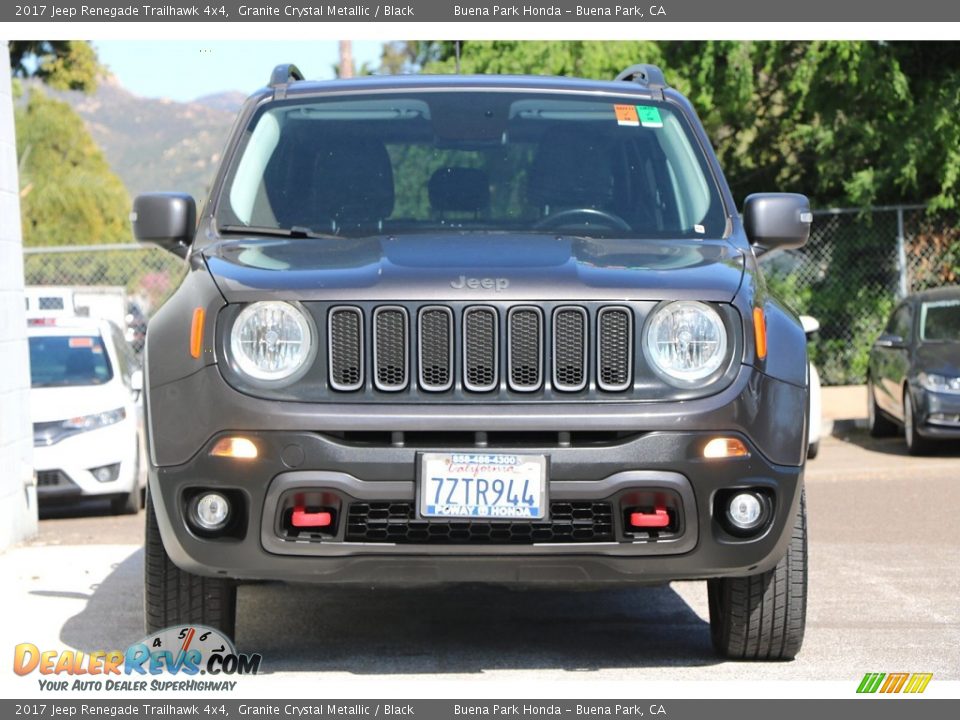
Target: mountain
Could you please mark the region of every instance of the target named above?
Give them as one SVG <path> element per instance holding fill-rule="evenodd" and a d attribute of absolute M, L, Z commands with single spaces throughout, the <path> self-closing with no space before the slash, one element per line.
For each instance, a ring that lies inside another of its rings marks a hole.
<path fill-rule="evenodd" d="M 218 93 L 206 95 L 197 98 L 192 102 L 200 105 L 217 110 L 223 110 L 234 114 L 239 111 L 247 95 L 239 91 L 226 91 Z"/>
<path fill-rule="evenodd" d="M 154 190 L 173 190 L 189 192 L 202 204 L 209 189 L 237 109 L 236 99 L 239 93 L 222 93 L 186 103 L 138 97 L 124 88 L 112 76 L 101 82 L 95 93 L 90 95 L 72 91 L 52 94 L 68 102 L 82 117 L 95 140 L 103 150 L 112 169 L 121 179 L 131 195 Z"/>

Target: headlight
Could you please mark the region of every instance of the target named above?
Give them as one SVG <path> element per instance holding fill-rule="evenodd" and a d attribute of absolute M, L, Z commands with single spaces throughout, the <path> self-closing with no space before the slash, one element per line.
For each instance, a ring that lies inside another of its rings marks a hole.
<path fill-rule="evenodd" d="M 727 333 L 720 315 L 709 305 L 694 301 L 675 301 L 667 304 L 656 310 L 647 324 L 643 346 L 645 356 L 657 374 L 669 383 L 681 387 L 691 387 L 715 373 L 725 361 L 727 349 Z"/>
<path fill-rule="evenodd" d="M 960 378 L 931 373 L 921 372 L 918 375 L 918 380 L 921 386 L 925 389 L 932 392 L 955 393 L 960 393 Z"/>
<path fill-rule="evenodd" d="M 96 413 L 89 415 L 76 417 L 63 421 L 62 426 L 65 430 L 77 432 L 82 432 L 96 429 L 114 424 L 122 421 L 126 416 L 125 409 L 121 407 L 113 410 Z"/>
<path fill-rule="evenodd" d="M 255 302 L 242 310 L 233 323 L 230 341 L 231 354 L 240 371 L 253 379 L 266 382 L 291 381 L 306 372 L 315 350 L 315 333 L 311 319 L 294 304 L 276 301 Z"/>

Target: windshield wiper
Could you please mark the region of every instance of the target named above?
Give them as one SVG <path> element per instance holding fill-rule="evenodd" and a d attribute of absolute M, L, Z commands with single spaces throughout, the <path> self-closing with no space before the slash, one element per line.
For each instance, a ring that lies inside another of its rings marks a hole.
<path fill-rule="evenodd" d="M 253 235 L 266 235 L 295 238 L 340 239 L 345 239 L 341 236 L 326 233 L 321 233 L 304 226 L 295 226 L 288 228 L 257 226 L 229 225 L 225 225 L 218 228 L 220 232 Z"/>

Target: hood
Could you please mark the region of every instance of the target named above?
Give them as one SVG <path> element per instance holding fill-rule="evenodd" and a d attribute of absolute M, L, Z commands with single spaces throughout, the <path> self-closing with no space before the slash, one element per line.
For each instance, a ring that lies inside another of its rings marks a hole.
<path fill-rule="evenodd" d="M 33 423 L 60 421 L 72 418 L 111 410 L 128 405 L 129 400 L 122 386 L 111 383 L 106 385 L 43 387 L 31 389 L 30 394 L 31 419 Z"/>
<path fill-rule="evenodd" d="M 935 343 L 923 343 L 917 347 L 913 365 L 915 372 L 925 372 L 943 375 L 950 377 L 960 377 L 960 342 L 939 342 Z"/>
<path fill-rule="evenodd" d="M 523 300 L 652 300 L 696 297 L 703 300 L 730 301 L 740 286 L 744 266 L 741 253 L 726 241 L 590 239 L 536 235 L 446 233 L 437 235 L 343 239 L 240 238 L 221 241 L 203 250 L 208 266 L 227 302 L 243 302 L 265 298 L 292 300 L 468 300 L 472 299 Z"/>

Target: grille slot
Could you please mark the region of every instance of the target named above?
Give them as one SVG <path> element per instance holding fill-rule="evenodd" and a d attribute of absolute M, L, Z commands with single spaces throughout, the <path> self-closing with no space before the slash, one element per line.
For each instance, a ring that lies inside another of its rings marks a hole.
<path fill-rule="evenodd" d="M 425 390 L 437 392 L 448 390 L 453 386 L 453 314 L 449 308 L 440 306 L 430 306 L 421 309 L 419 313 L 419 330 L 418 345 L 420 386 Z"/>
<path fill-rule="evenodd" d="M 598 385 L 604 391 L 618 392 L 628 389 L 632 383 L 633 347 L 633 326 L 632 315 L 629 309 L 624 307 L 609 307 L 599 310 L 597 327 Z"/>
<path fill-rule="evenodd" d="M 349 506 L 345 539 L 348 542 L 384 542 L 400 544 L 518 544 L 551 543 L 587 543 L 610 542 L 614 541 L 612 506 L 606 502 L 573 502 L 555 501 L 550 503 L 550 514 L 548 519 L 540 521 L 464 520 L 423 520 L 416 518 L 415 504 L 407 502 L 354 503 Z"/>
<path fill-rule="evenodd" d="M 408 382 L 408 349 L 409 345 L 407 312 L 403 307 L 386 306 L 375 309 L 374 316 L 373 351 L 374 357 L 374 381 L 377 388 L 386 391 L 398 391 L 404 389 Z"/>
<path fill-rule="evenodd" d="M 563 391 L 580 391 L 586 386 L 588 349 L 587 336 L 587 312 L 581 307 L 563 307 L 555 311 L 553 321 L 553 384 L 556 389 Z"/>
<path fill-rule="evenodd" d="M 354 391 L 360 389 L 363 384 L 363 312 L 357 307 L 337 307 L 330 310 L 328 326 L 329 364 L 331 386 L 338 391 Z"/>
<path fill-rule="evenodd" d="M 472 307 L 465 310 L 463 322 L 464 386 L 467 390 L 475 392 L 486 392 L 495 389 L 498 383 L 498 362 L 499 348 L 498 337 L 499 333 L 497 313 L 493 308 L 483 307 Z"/>
<path fill-rule="evenodd" d="M 542 316 L 540 310 L 534 307 L 518 307 L 510 310 L 508 317 L 508 350 L 509 384 L 512 390 L 523 392 L 536 391 L 542 385 L 543 363 L 542 332 Z"/>

